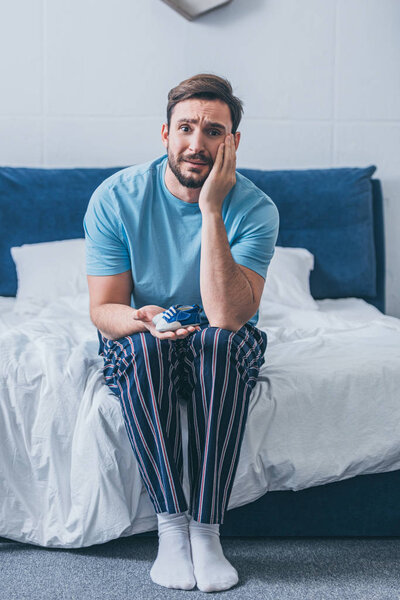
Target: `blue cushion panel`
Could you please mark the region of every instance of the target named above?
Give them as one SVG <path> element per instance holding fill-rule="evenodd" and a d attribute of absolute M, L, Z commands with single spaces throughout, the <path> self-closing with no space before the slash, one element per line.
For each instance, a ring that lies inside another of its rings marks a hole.
<path fill-rule="evenodd" d="M 93 191 L 102 181 L 120 168 L 78 169 L 46 169 L 2 167 L 0 171 L 0 296 L 15 296 L 17 291 L 17 277 L 14 263 L 10 251 L 13 246 L 66 239 L 83 238 L 84 232 L 82 223 L 87 204 Z"/>
<path fill-rule="evenodd" d="M 376 169 L 375 165 L 364 168 L 340 168 L 276 171 L 265 171 L 249 169 L 239 169 L 240 172 L 250 179 L 261 189 L 271 197 L 277 206 L 280 214 L 280 230 L 277 245 L 307 248 L 315 256 L 315 266 L 310 279 L 311 292 L 314 298 L 335 298 L 352 296 L 359 297 L 376 295 L 376 254 L 374 238 L 372 184 L 371 177 Z"/>

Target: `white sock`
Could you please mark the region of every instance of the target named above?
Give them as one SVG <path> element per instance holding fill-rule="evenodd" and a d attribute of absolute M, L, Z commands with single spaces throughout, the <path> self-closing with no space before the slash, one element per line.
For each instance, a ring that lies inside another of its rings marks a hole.
<path fill-rule="evenodd" d="M 219 524 L 208 524 L 196 522 L 191 516 L 189 523 L 190 539 L 195 577 L 197 582 L 197 587 L 202 591 L 207 592 L 218 591 L 228 589 L 235 585 L 239 581 L 238 573 L 225 557 L 220 543 Z"/>
<path fill-rule="evenodd" d="M 150 574 L 151 579 L 156 583 L 165 587 L 180 589 L 191 589 L 195 586 L 196 581 L 194 576 L 189 535 L 187 511 L 182 513 L 170 514 L 166 512 L 157 514 L 159 544 L 157 557 L 151 569 Z"/>

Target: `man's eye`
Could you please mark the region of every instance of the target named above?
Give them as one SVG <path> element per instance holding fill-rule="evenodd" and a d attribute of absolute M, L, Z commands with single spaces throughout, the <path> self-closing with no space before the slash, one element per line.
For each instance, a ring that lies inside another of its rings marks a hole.
<path fill-rule="evenodd" d="M 209 130 L 212 135 L 212 137 L 214 137 L 221 134 L 219 130 L 211 129 L 213 130 Z M 183 125 L 179 127 L 181 128 L 179 129 L 184 130 L 185 133 L 190 128 L 187 126 Z"/>

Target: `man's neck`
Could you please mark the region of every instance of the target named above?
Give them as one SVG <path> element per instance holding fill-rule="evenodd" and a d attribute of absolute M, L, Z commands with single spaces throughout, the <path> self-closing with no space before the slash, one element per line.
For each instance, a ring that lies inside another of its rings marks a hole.
<path fill-rule="evenodd" d="M 182 185 L 177 179 L 171 170 L 167 161 L 164 181 L 167 188 L 170 192 L 172 194 L 182 201 L 189 203 L 198 203 L 201 188 L 188 188 Z"/>

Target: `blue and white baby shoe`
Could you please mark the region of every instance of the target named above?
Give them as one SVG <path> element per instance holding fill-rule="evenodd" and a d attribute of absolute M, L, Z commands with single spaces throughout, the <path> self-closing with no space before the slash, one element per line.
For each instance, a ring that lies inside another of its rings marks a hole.
<path fill-rule="evenodd" d="M 170 331 L 174 331 L 180 328 L 184 328 L 190 326 L 195 326 L 200 325 L 200 313 L 202 309 L 198 304 L 190 305 L 186 305 L 176 304 L 171 306 L 165 311 L 163 313 L 159 313 L 152 318 L 153 322 L 156 326 L 156 330 L 161 332 Z"/>

